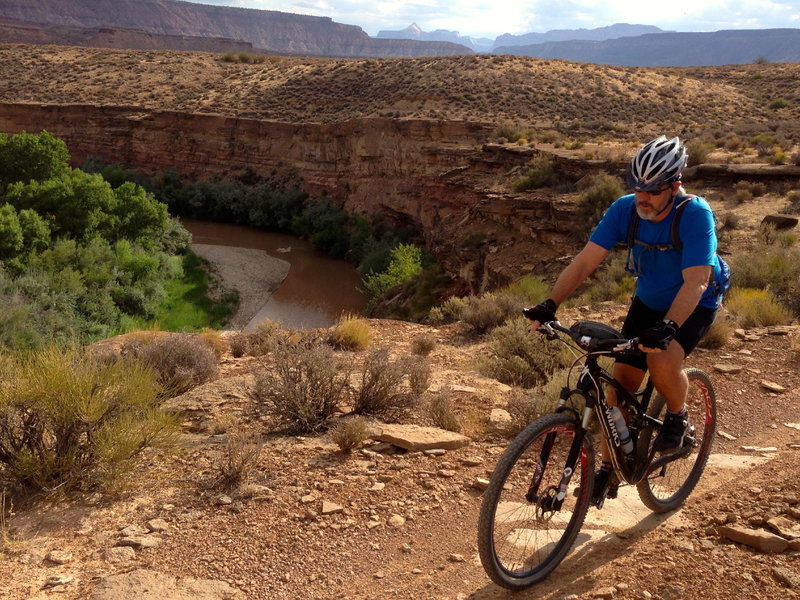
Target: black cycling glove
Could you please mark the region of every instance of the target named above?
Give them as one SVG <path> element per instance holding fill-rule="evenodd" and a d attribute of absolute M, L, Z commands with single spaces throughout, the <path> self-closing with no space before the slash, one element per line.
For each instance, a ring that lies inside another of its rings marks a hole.
<path fill-rule="evenodd" d="M 526 318 L 532 321 L 537 321 L 541 324 L 546 322 L 553 321 L 556 319 L 555 313 L 557 306 L 553 300 L 549 298 L 533 307 L 523 309 L 523 313 Z"/>
<path fill-rule="evenodd" d="M 667 349 L 669 343 L 675 336 L 680 327 L 674 321 L 666 319 L 641 333 L 639 337 L 639 345 L 649 348 Z"/>

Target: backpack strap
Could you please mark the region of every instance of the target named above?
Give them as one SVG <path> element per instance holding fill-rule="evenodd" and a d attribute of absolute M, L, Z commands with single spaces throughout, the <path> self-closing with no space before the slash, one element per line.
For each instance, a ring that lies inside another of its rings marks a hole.
<path fill-rule="evenodd" d="M 679 227 L 682 215 L 688 203 L 697 197 L 696 195 L 688 195 L 680 197 L 680 201 L 676 207 L 676 213 L 673 220 L 671 230 L 672 247 L 678 250 L 682 250 L 683 246 L 680 236 Z"/>

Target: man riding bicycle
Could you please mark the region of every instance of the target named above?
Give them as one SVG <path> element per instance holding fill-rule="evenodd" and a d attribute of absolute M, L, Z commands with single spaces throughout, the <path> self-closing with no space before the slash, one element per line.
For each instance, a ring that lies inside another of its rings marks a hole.
<path fill-rule="evenodd" d="M 687 162 L 687 150 L 677 137 L 670 140 L 662 135 L 639 148 L 628 167 L 627 184 L 635 193 L 620 197 L 609 207 L 585 246 L 559 275 L 548 299 L 528 311 L 535 332 L 543 322 L 554 320 L 557 307 L 590 276 L 610 251 L 619 243 L 628 244 L 626 269 L 637 276 L 636 293 L 623 325 L 622 337 L 639 339 L 639 352 L 617 359 L 612 375 L 628 390 L 637 391 L 648 369 L 658 392 L 666 399 L 667 413 L 653 448 L 658 452 L 671 455 L 681 449 L 689 421 L 685 403 L 688 391 L 688 380 L 682 366 L 684 360 L 708 330 L 713 322 L 729 277 L 727 266 L 717 254 L 717 242 L 712 211 L 703 197 L 687 196 L 681 182 L 681 173 Z M 595 474 L 594 499 L 607 493 L 613 468 L 609 449 L 603 441 L 601 469 Z M 615 389 L 607 389 L 607 401 L 612 407 L 617 403 Z"/>

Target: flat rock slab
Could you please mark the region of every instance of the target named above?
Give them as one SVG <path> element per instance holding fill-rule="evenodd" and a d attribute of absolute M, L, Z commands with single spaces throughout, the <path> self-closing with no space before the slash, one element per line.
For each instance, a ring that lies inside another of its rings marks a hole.
<path fill-rule="evenodd" d="M 743 367 L 739 365 L 723 363 L 719 363 L 721 364 L 716 364 L 712 367 L 718 372 L 726 374 L 733 374 L 740 373 L 743 369 Z"/>
<path fill-rule="evenodd" d="M 772 392 L 777 393 L 783 393 L 787 391 L 786 388 L 777 383 L 767 380 L 763 380 L 760 382 L 760 386 Z"/>
<path fill-rule="evenodd" d="M 767 520 L 767 525 L 780 536 L 790 540 L 800 538 L 800 524 L 787 518 L 778 516 Z"/>
<path fill-rule="evenodd" d="M 113 575 L 100 580 L 89 598 L 91 600 L 128 600 L 132 598 L 139 600 L 246 600 L 246 594 L 222 581 L 179 578 L 145 569 L 141 569 L 128 573 Z"/>
<path fill-rule="evenodd" d="M 387 442 L 410 451 L 421 451 L 438 448 L 450 450 L 470 445 L 471 439 L 460 434 L 433 427 L 424 427 L 416 425 L 386 424 L 379 426 L 379 430 L 371 435 L 372 439 L 379 441 Z"/>
<path fill-rule="evenodd" d="M 733 541 L 755 548 L 763 552 L 772 553 L 779 553 L 785 551 L 788 547 L 788 542 L 784 539 L 772 533 L 762 530 L 756 530 L 733 526 L 722 526 L 718 528 L 718 533 L 722 536 Z"/>

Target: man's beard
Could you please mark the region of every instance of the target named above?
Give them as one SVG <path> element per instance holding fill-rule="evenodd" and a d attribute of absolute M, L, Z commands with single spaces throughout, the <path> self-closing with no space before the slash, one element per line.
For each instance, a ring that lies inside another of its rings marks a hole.
<path fill-rule="evenodd" d="M 636 211 L 639 217 L 644 220 L 650 220 L 658 216 L 658 212 L 652 205 L 648 207 L 644 207 L 637 203 L 636 206 Z"/>

